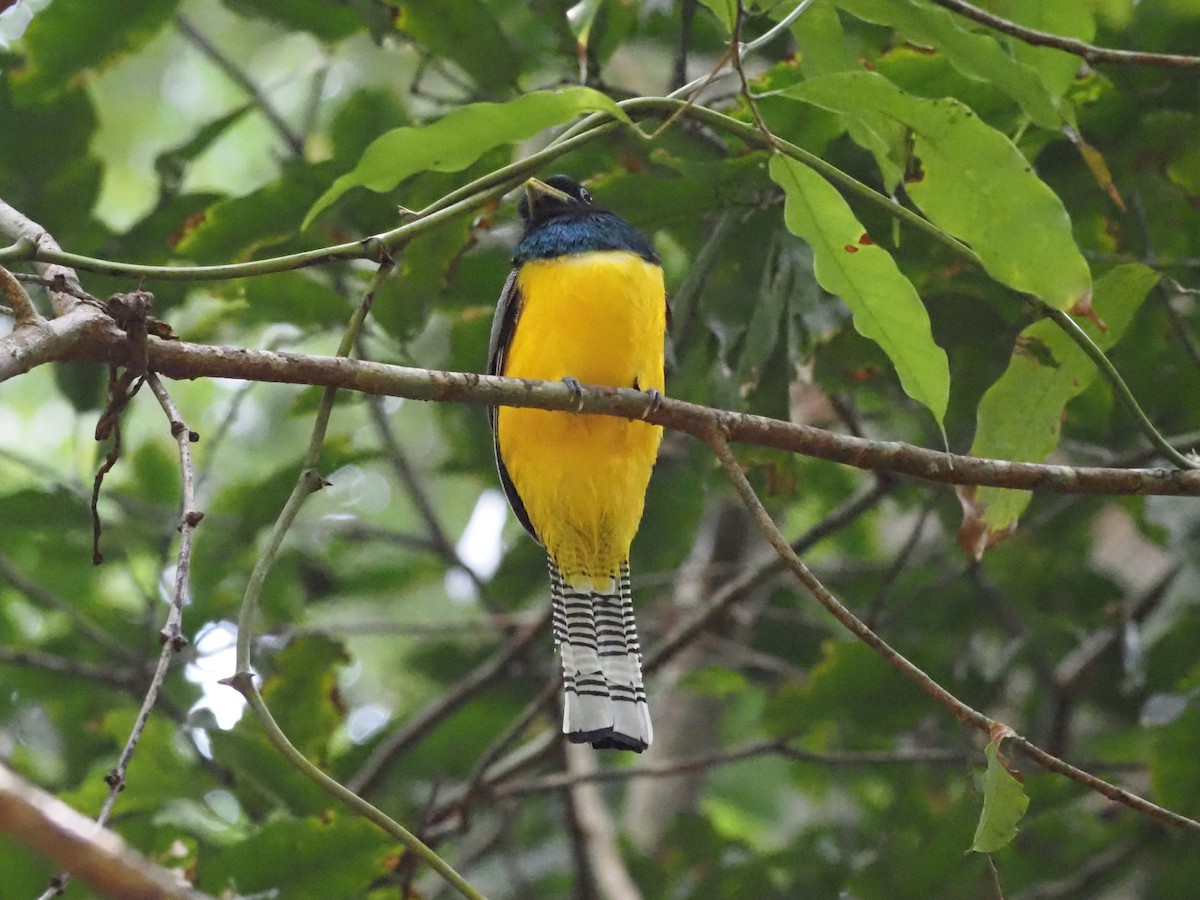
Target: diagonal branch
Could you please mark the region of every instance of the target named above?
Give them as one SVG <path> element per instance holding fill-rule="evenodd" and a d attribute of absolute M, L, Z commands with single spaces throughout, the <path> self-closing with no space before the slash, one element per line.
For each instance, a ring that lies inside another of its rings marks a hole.
<path fill-rule="evenodd" d="M 1149 816 L 1164 824 L 1200 834 L 1200 822 L 1173 812 L 1067 763 L 1016 734 L 1004 724 L 992 719 L 961 701 L 910 660 L 882 639 L 837 599 L 806 566 L 780 532 L 755 492 L 732 453 L 726 437 L 715 427 L 704 437 L 731 479 L 735 488 L 772 547 L 808 592 L 851 633 L 963 723 L 991 735 L 1002 734 L 1026 756 L 1049 771 L 1062 775 L 1109 799 Z"/>
<path fill-rule="evenodd" d="M 176 25 L 181 33 L 228 77 L 244 91 L 286 143 L 293 156 L 301 156 L 304 148 L 303 138 L 294 131 L 262 91 L 236 61 L 228 57 L 203 34 L 188 17 L 181 13 L 176 16 Z"/>
<path fill-rule="evenodd" d="M 932 2 L 957 14 L 1032 45 L 1054 48 L 1078 56 L 1090 64 L 1112 63 L 1174 68 L 1200 68 L 1200 57 L 1192 56 L 1132 51 L 1100 47 L 1086 42 L 1029 28 L 961 0 L 932 0 Z"/>
<path fill-rule="evenodd" d="M 154 370 L 173 378 L 219 377 L 335 387 L 420 400 L 549 409 L 642 419 L 704 439 L 715 425 L 733 441 L 795 452 L 864 469 L 893 472 L 945 484 L 971 484 L 1065 493 L 1200 496 L 1200 472 L 1159 469 L 1118 469 L 1036 464 L 984 459 L 921 448 L 898 442 L 874 441 L 756 415 L 720 410 L 669 398 L 656 405 L 646 394 L 632 389 L 586 386 L 581 395 L 562 383 L 409 368 L 335 357 L 312 356 L 230 347 L 208 347 L 180 342 L 155 342 L 150 345 L 150 364 Z"/>
<path fill-rule="evenodd" d="M 16 836 L 21 842 L 54 861 L 58 865 L 73 871 L 92 889 L 108 897 L 141 898 L 148 900 L 204 900 L 209 896 L 190 889 L 177 872 L 162 868 L 129 848 L 121 838 L 111 831 L 96 828 L 95 823 L 55 797 L 31 784 L 0 765 L 0 831 Z"/>

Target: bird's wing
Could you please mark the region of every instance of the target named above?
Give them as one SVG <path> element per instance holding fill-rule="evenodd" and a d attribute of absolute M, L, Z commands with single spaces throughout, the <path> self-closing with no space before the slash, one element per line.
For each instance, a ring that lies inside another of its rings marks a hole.
<path fill-rule="evenodd" d="M 505 357 L 514 332 L 521 305 L 520 291 L 517 285 L 518 268 L 514 268 L 507 279 L 498 302 L 491 330 L 487 363 L 487 375 L 499 375 L 503 373 Z M 534 539 L 541 542 L 529 518 L 523 502 L 518 493 L 501 456 L 498 433 L 498 409 L 493 406 L 488 408 L 488 417 L 493 436 L 494 452 L 498 473 L 504 493 L 519 522 Z"/>

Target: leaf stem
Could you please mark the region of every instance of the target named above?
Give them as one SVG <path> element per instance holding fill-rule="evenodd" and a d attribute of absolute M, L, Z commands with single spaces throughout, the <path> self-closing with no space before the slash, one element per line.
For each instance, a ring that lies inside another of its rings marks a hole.
<path fill-rule="evenodd" d="M 1141 431 L 1162 454 L 1181 469 L 1200 469 L 1200 462 L 1188 457 L 1175 448 L 1166 437 L 1159 432 L 1141 407 L 1122 377 L 1105 354 L 1071 316 L 1065 311 L 1052 306 L 1039 299 L 1034 298 L 1043 313 L 1048 317 L 1080 347 L 1096 365 L 1101 374 L 1114 390 L 1118 399 L 1134 417 Z"/>

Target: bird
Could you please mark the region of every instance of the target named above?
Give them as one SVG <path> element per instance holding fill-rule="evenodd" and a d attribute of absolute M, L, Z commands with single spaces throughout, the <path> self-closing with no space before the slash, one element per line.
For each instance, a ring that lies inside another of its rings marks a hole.
<path fill-rule="evenodd" d="M 594 748 L 643 752 L 654 738 L 641 671 L 641 652 L 633 613 L 629 565 L 630 548 L 642 517 L 646 492 L 662 436 L 662 426 L 617 417 L 499 406 L 488 409 L 499 478 L 510 507 L 527 532 L 546 549 L 550 573 L 553 636 L 561 659 L 564 679 L 563 732 L 572 743 L 589 743 Z M 583 185 L 565 175 L 525 181 L 518 209 L 524 227 L 491 326 L 487 371 L 492 375 L 565 382 L 578 394 L 582 384 L 634 388 L 651 394 L 651 410 L 662 399 L 668 310 L 661 260 L 649 239 L 622 217 L 596 204 Z"/>

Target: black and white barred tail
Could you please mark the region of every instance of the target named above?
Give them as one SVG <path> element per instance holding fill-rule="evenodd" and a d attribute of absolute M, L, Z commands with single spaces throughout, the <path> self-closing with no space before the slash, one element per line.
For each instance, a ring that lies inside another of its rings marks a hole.
<path fill-rule="evenodd" d="M 653 735 L 641 673 L 641 655 L 633 612 L 628 563 L 621 564 L 619 573 L 606 584 L 594 585 L 591 580 L 569 581 L 552 559 L 550 566 L 554 637 L 562 659 L 565 693 L 563 733 L 574 743 L 590 743 L 594 748 L 642 751 L 650 745 Z"/>

